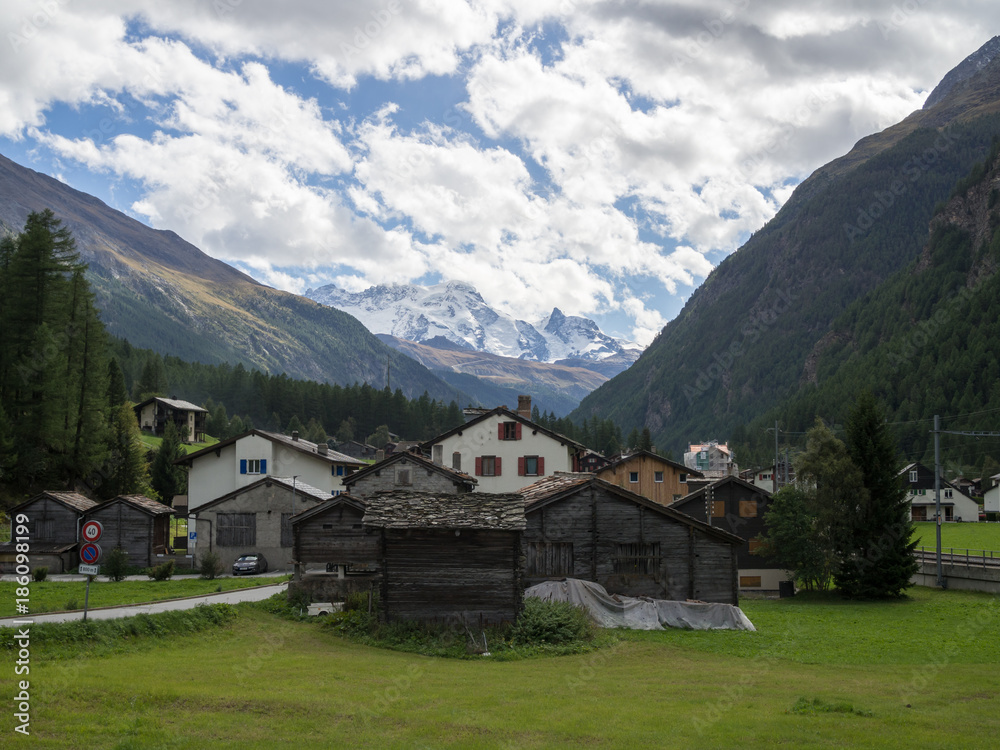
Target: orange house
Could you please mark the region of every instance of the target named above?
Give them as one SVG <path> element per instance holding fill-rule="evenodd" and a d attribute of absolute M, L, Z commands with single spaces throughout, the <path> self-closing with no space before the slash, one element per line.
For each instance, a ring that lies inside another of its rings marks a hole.
<path fill-rule="evenodd" d="M 622 458 L 595 472 L 597 477 L 665 506 L 688 495 L 688 478 L 704 478 L 702 473 L 648 451 L 641 450 Z"/>

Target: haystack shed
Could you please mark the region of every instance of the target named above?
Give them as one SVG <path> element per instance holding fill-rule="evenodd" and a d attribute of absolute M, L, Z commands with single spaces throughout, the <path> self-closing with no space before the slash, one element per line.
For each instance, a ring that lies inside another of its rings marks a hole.
<path fill-rule="evenodd" d="M 120 495 L 89 510 L 84 515 L 84 520 L 96 520 L 102 524 L 103 530 L 99 543 L 104 553 L 104 560 L 112 549 L 119 547 L 127 553 L 129 565 L 148 567 L 157 563 L 156 556 L 168 554 L 170 543 L 170 519 L 173 509 L 143 495 Z"/>

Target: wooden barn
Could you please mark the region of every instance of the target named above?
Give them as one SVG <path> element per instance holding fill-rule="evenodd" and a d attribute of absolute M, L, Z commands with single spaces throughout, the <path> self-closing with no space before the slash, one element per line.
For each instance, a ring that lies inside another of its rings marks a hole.
<path fill-rule="evenodd" d="M 120 495 L 84 512 L 84 521 L 99 521 L 104 528 L 99 543 L 106 559 L 108 553 L 116 547 L 121 547 L 128 555 L 128 564 L 147 568 L 158 563 L 156 556 L 169 554 L 170 548 L 170 517 L 174 512 L 172 508 L 142 495 Z"/>
<path fill-rule="evenodd" d="M 293 561 L 299 573 L 306 572 L 310 565 L 320 564 L 324 570 L 328 567 L 343 566 L 344 571 L 369 571 L 377 565 L 379 554 L 379 536 L 372 531 L 365 532 L 362 522 L 365 511 L 364 503 L 348 495 L 340 495 L 299 513 L 291 518 L 293 538 Z"/>
<path fill-rule="evenodd" d="M 522 543 L 525 556 L 525 586 L 563 578 L 577 578 L 597 582 L 613 594 L 677 600 L 689 599 L 738 605 L 737 553 L 744 542 L 741 538 L 589 474 L 564 474 L 550 476 L 520 491 L 525 499 L 526 527 Z"/>
<path fill-rule="evenodd" d="M 745 540 L 738 551 L 739 577 L 740 588 L 745 592 L 755 591 L 766 592 L 780 591 L 780 583 L 788 578 L 787 572 L 776 567 L 763 558 L 752 553 L 758 547 L 755 538 L 767 530 L 764 516 L 769 507 L 771 495 L 767 490 L 753 485 L 735 476 L 728 476 L 694 492 L 670 506 L 681 512 L 741 537 Z"/>
<path fill-rule="evenodd" d="M 512 622 L 522 608 L 521 536 L 525 523 L 523 498 L 517 494 L 467 493 L 462 495 L 390 491 L 376 494 L 366 499 L 364 526 L 378 530 L 383 616 L 388 620 L 441 620 L 459 618 L 470 624 Z"/>
<path fill-rule="evenodd" d="M 94 501 L 76 492 L 46 491 L 6 511 L 13 521 L 20 514 L 27 516 L 28 520 L 31 567 L 48 567 L 50 573 L 64 573 L 76 568 L 78 564 L 78 529 L 84 513 L 98 504 Z M 0 572 L 13 572 L 16 566 L 16 541 L 0 544 Z"/>

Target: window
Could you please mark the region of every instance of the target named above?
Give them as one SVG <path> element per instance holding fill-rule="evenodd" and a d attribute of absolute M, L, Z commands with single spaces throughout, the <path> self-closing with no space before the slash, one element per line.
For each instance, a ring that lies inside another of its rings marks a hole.
<path fill-rule="evenodd" d="M 293 532 L 291 522 L 292 513 L 281 513 L 280 546 L 285 547 L 293 547 Z"/>
<path fill-rule="evenodd" d="M 686 473 L 682 473 L 679 475 L 679 479 L 680 483 L 687 483 L 687 475 Z"/>
<path fill-rule="evenodd" d="M 409 468 L 397 468 L 395 476 L 395 484 L 397 485 L 408 486 L 412 484 L 411 471 Z"/>
<path fill-rule="evenodd" d="M 508 421 L 499 423 L 498 432 L 498 438 L 501 440 L 521 440 L 521 424 L 518 422 L 512 422 Z"/>
<path fill-rule="evenodd" d="M 954 521 L 954 508 L 950 506 L 943 508 L 944 512 L 944 521 Z"/>
<path fill-rule="evenodd" d="M 617 544 L 616 556 L 613 561 L 613 573 L 621 575 L 651 575 L 658 572 L 660 564 L 660 542 L 646 543 L 637 543 Z"/>
<path fill-rule="evenodd" d="M 762 584 L 761 576 L 740 576 L 739 581 L 740 588 L 760 588 Z"/>
<path fill-rule="evenodd" d="M 496 456 L 482 456 L 475 459 L 476 466 L 475 471 L 477 476 L 501 476 L 501 458 Z"/>
<path fill-rule="evenodd" d="M 952 489 L 944 489 L 943 495 L 944 494 L 944 499 L 952 499 L 953 495 L 952 494 Z"/>
<path fill-rule="evenodd" d="M 39 519 L 34 522 L 34 532 L 32 541 L 55 540 L 55 520 L 50 518 L 45 519 Z"/>
<path fill-rule="evenodd" d="M 919 507 L 914 507 L 912 510 L 912 521 L 927 521 L 927 508 L 923 506 Z"/>
<path fill-rule="evenodd" d="M 217 534 L 216 544 L 221 547 L 250 547 L 256 545 L 256 515 L 252 513 L 219 513 L 216 518 Z"/>
<path fill-rule="evenodd" d="M 544 475 L 544 457 L 534 456 L 525 456 L 518 458 L 518 470 L 519 476 L 540 476 Z"/>
<path fill-rule="evenodd" d="M 452 468 L 456 471 L 461 471 L 462 469 L 461 453 L 456 451 L 457 452 L 453 452 L 452 459 Z"/>
<path fill-rule="evenodd" d="M 712 501 L 712 518 L 724 518 L 726 514 L 725 513 L 725 501 Z"/>
<path fill-rule="evenodd" d="M 267 474 L 266 463 L 266 459 L 240 459 L 240 474 Z"/>
<path fill-rule="evenodd" d="M 917 470 L 911 470 L 909 473 L 909 482 L 914 483 L 918 481 L 918 474 Z"/>
<path fill-rule="evenodd" d="M 633 472 L 629 472 L 629 483 L 638 483 L 639 479 L 639 472 L 635 471 L 631 471 Z"/>
<path fill-rule="evenodd" d="M 343 477 L 344 475 L 345 467 L 343 466 L 336 466 L 335 469 L 335 475 L 339 477 Z"/>
<path fill-rule="evenodd" d="M 526 576 L 531 577 L 559 577 L 572 576 L 574 572 L 573 544 L 568 542 L 529 542 L 524 544 Z"/>
<path fill-rule="evenodd" d="M 654 483 L 663 483 L 664 479 L 664 471 L 654 471 Z"/>
<path fill-rule="evenodd" d="M 739 505 L 739 511 L 740 517 L 747 518 L 753 518 L 757 517 L 757 500 L 740 500 Z"/>

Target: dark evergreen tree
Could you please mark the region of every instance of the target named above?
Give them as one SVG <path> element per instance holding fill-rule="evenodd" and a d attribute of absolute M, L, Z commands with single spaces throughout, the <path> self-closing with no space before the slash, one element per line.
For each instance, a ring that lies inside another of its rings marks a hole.
<path fill-rule="evenodd" d="M 98 488 L 98 493 L 105 499 L 126 494 L 143 494 L 155 498 L 159 497 L 151 486 L 145 446 L 142 442 L 141 434 L 132 404 L 126 402 L 115 410 L 112 420 L 110 446 L 110 454 L 103 472 L 103 480 Z"/>
<path fill-rule="evenodd" d="M 120 364 L 116 358 L 112 358 L 109 362 L 108 367 L 108 381 L 106 401 L 107 407 L 112 408 L 119 406 L 128 400 L 128 392 Z"/>
<path fill-rule="evenodd" d="M 898 473 L 897 451 L 894 437 L 886 423 L 885 410 L 870 391 L 865 391 L 858 398 L 846 424 L 847 447 L 853 462 L 859 468 L 866 492 L 855 495 L 855 502 L 847 511 L 849 543 L 846 553 L 835 578 L 838 589 L 849 598 L 868 598 L 899 596 L 911 585 L 910 580 L 919 567 L 912 553 L 918 542 L 911 540 L 913 532 L 907 493 Z"/>
<path fill-rule="evenodd" d="M 146 358 L 141 375 L 134 388 L 135 401 L 138 403 L 154 396 L 166 396 L 168 385 L 163 359 L 159 354 L 153 353 Z"/>
<path fill-rule="evenodd" d="M 790 485 L 780 489 L 772 498 L 765 516 L 768 534 L 759 536 L 760 545 L 754 553 L 767 559 L 789 573 L 793 579 L 801 582 L 807 590 L 826 590 L 830 584 L 832 555 L 822 545 L 816 533 L 818 521 L 811 497 L 803 486 Z"/>
<path fill-rule="evenodd" d="M 150 484 L 165 504 L 171 505 L 174 495 L 186 494 L 186 473 L 173 462 L 184 456 L 180 432 L 173 421 L 169 420 L 164 430 L 162 441 L 150 468 Z"/>

